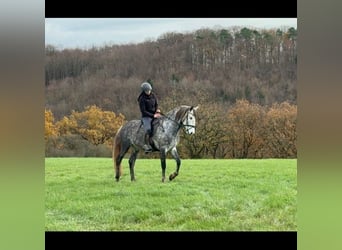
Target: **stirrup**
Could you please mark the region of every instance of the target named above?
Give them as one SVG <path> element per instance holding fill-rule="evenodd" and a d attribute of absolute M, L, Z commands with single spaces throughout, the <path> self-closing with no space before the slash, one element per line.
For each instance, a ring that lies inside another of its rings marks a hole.
<path fill-rule="evenodd" d="M 152 147 L 146 144 L 144 144 L 143 148 L 145 151 L 146 152 L 152 152 Z"/>

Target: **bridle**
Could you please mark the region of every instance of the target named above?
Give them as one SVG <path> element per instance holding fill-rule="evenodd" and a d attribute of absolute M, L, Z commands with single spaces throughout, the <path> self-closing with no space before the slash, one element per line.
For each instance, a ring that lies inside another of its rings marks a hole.
<path fill-rule="evenodd" d="M 191 128 L 196 128 L 196 125 L 192 125 L 184 124 L 183 121 L 184 120 L 181 121 L 179 126 L 185 128 L 185 129 L 188 134 L 189 130 L 189 126 Z M 186 120 L 188 120 L 189 112 L 188 110 L 186 117 Z"/>

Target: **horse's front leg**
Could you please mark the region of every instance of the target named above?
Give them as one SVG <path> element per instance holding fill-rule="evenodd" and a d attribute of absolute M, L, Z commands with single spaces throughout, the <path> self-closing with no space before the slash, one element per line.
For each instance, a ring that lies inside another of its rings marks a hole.
<path fill-rule="evenodd" d="M 176 147 L 174 147 L 173 149 L 172 147 L 171 153 L 176 162 L 177 165 L 176 170 L 176 171 L 169 176 L 169 180 L 171 181 L 178 175 L 181 163 L 181 161 L 178 153 Z"/>
<path fill-rule="evenodd" d="M 166 151 L 165 149 L 161 149 L 160 152 L 161 165 L 162 173 L 162 182 L 166 181 L 165 180 L 166 163 Z"/>

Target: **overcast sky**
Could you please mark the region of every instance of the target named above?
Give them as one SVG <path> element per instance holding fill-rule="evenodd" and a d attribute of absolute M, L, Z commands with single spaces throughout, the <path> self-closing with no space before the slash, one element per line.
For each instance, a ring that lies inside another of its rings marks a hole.
<path fill-rule="evenodd" d="M 161 35 L 168 32 L 180 32 L 184 33 L 203 28 L 229 28 L 235 26 L 261 29 L 278 28 L 282 29 L 292 27 L 297 28 L 297 18 L 45 18 L 45 44 L 53 45 L 59 49 L 72 48 L 88 49 L 94 46 L 99 47 L 107 45 L 118 44 L 138 43 L 148 40 L 155 40 Z"/>

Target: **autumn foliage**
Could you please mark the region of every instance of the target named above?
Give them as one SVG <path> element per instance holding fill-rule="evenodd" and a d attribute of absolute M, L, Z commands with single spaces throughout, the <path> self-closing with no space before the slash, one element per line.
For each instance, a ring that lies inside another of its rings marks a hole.
<path fill-rule="evenodd" d="M 221 106 L 214 102 L 201 105 L 197 113 L 196 135 L 188 135 L 181 131 L 181 139 L 178 148 L 182 158 L 297 158 L 297 133 L 296 129 L 297 121 L 297 106 L 284 102 L 279 104 L 275 103 L 269 107 L 251 103 L 245 99 L 237 100 L 232 107 L 226 110 Z M 51 111 L 45 110 L 45 138 L 48 155 L 58 156 L 64 150 L 62 155 L 75 156 L 110 156 L 112 140 L 120 126 L 126 122 L 124 115 L 100 109 L 95 105 L 87 106 L 83 112 L 74 111 L 69 115 L 56 122 Z M 150 157 L 158 157 L 157 154 Z"/>
<path fill-rule="evenodd" d="M 64 117 L 61 121 L 57 122 L 56 126 L 57 126 L 61 135 L 72 134 L 77 134 L 86 140 L 95 145 L 104 144 L 111 144 L 111 141 L 119 127 L 124 123 L 125 117 L 121 114 L 117 115 L 113 112 L 107 111 L 103 111 L 95 105 L 91 106 L 87 106 L 83 112 L 79 112 L 73 111 L 69 117 Z"/>
<path fill-rule="evenodd" d="M 76 148 L 77 144 L 72 146 L 72 140 L 77 141 L 84 140 L 91 144 L 96 146 L 103 145 L 107 147 L 109 152 L 112 145 L 112 140 L 120 126 L 125 122 L 125 117 L 121 114 L 116 115 L 114 112 L 108 111 L 104 111 L 95 105 L 87 106 L 83 112 L 72 111 L 71 115 L 63 118 L 55 123 L 53 123 L 53 116 L 51 111 L 45 111 L 45 135 L 46 147 L 53 146 L 59 149 L 70 148 Z M 51 144 L 51 141 L 56 141 L 56 136 L 60 137 L 58 143 Z M 60 140 L 63 136 L 64 140 Z"/>
<path fill-rule="evenodd" d="M 46 110 L 45 108 L 45 129 L 44 138 L 46 142 L 49 138 L 58 136 L 58 130 L 54 122 L 54 117 L 52 112 L 50 111 L 52 110 Z"/>

